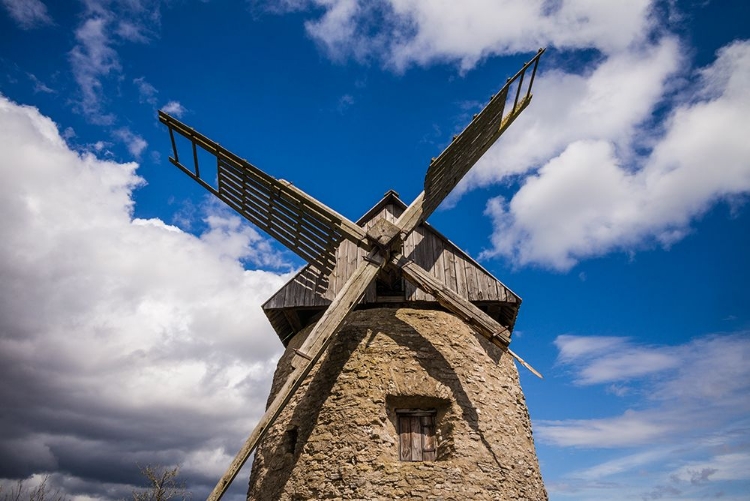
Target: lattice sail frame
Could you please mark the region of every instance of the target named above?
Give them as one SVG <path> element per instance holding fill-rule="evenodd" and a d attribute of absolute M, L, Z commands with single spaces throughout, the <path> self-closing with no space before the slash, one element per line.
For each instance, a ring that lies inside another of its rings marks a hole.
<path fill-rule="evenodd" d="M 336 246 L 345 238 L 368 249 L 364 230 L 344 217 L 286 181 L 274 178 L 168 114 L 159 110 L 159 120 L 168 127 L 173 148 L 173 156 L 168 160 L 240 214 L 308 262 L 317 265 L 321 271 L 333 270 Z M 198 146 L 216 157 L 218 177 L 218 189 L 202 179 L 198 159 Z M 194 169 L 189 169 L 180 161 L 174 136 L 175 132 L 191 141 Z"/>
<path fill-rule="evenodd" d="M 489 103 L 453 141 L 440 155 L 431 162 L 425 177 L 424 186 L 425 197 L 423 205 L 423 219 L 432 213 L 472 167 L 505 131 L 531 102 L 531 91 L 537 70 L 539 60 L 545 49 L 540 49 L 534 57 L 528 62 L 512 77 L 508 79 L 502 89 L 492 97 Z M 504 114 L 510 89 L 517 83 L 512 108 Z M 533 66 L 532 73 L 523 95 L 522 92 L 526 71 Z"/>

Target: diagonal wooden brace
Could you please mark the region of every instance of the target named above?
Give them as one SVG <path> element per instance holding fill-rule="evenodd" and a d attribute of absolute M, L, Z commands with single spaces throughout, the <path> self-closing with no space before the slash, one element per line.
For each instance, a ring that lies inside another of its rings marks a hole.
<path fill-rule="evenodd" d="M 305 356 L 295 355 L 294 370 L 269 406 L 251 434 L 209 496 L 206 501 L 218 501 L 236 476 L 260 441 L 281 413 L 320 358 L 344 322 L 346 316 L 358 303 L 369 285 L 386 262 L 374 256 L 373 259 L 362 261 L 340 292 L 310 333 L 300 349 Z"/>
<path fill-rule="evenodd" d="M 541 374 L 508 348 L 510 341 L 510 331 L 473 304 L 450 289 L 417 264 L 401 255 L 392 258 L 392 264 L 400 268 L 405 278 L 417 286 L 435 297 L 440 304 L 463 320 L 476 331 L 495 345 L 506 351 L 516 360 L 538 377 L 543 378 Z"/>

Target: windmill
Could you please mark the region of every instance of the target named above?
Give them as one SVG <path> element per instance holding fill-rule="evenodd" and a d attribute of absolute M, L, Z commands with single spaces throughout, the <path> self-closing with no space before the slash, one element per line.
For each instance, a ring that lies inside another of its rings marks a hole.
<path fill-rule="evenodd" d="M 290 372 L 270 403 L 265 413 L 209 497 L 209 501 L 220 499 L 245 462 L 293 398 L 368 289 L 378 280 L 393 281 L 393 277 L 401 277 L 431 296 L 438 303 L 495 346 L 541 377 L 538 373 L 508 347 L 519 300 L 503 324 L 425 269 L 403 249 L 409 237 L 430 216 L 470 169 L 531 102 L 531 92 L 539 60 L 545 49 L 540 49 L 490 100 L 488 104 L 437 158 L 431 160 L 424 182 L 424 191 L 393 220 L 382 217 L 364 227 L 346 218 L 284 180 L 274 178 L 168 114 L 159 111 L 159 120 L 168 127 L 173 153 L 170 162 L 226 204 L 304 259 L 308 264 L 306 271 L 314 277 L 309 288 L 321 293 L 329 288 L 328 280 L 337 265 L 337 251 L 345 245 L 358 249 L 362 257 L 336 288 L 336 295 L 308 332 L 303 343 L 293 349 Z M 198 164 L 199 148 L 215 157 L 216 187 L 201 172 Z M 178 154 L 176 135 L 188 140 L 191 146 L 193 169 L 186 166 Z M 405 418 L 428 427 L 418 413 Z"/>

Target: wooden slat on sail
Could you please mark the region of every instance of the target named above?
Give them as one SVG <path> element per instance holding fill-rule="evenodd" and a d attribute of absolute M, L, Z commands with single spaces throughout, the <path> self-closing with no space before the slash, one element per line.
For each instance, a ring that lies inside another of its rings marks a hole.
<path fill-rule="evenodd" d="M 189 140 L 193 147 L 192 155 L 195 163 L 195 171 L 184 166 L 179 160 L 176 145 L 172 140 L 174 156 L 169 159 L 172 163 L 247 219 L 308 262 L 315 264 L 322 270 L 330 272 L 334 265 L 336 248 L 342 240 L 347 239 L 368 249 L 364 230 L 344 217 L 285 181 L 276 179 L 160 110 L 159 120 L 170 128 L 171 138 L 175 131 Z M 218 190 L 201 178 L 197 163 L 196 145 L 216 157 L 218 172 Z"/>
<path fill-rule="evenodd" d="M 477 161 L 503 133 L 531 101 L 531 90 L 539 58 L 544 51 L 540 50 L 515 76 L 508 80 L 501 90 L 493 96 L 489 103 L 434 161 L 432 161 L 426 175 L 424 185 L 425 196 L 422 205 L 422 220 L 426 219 L 439 205 Z M 506 114 L 505 112 L 509 89 L 515 84 L 516 93 L 511 108 Z M 533 71 L 523 96 L 521 94 L 525 72 L 533 64 Z"/>

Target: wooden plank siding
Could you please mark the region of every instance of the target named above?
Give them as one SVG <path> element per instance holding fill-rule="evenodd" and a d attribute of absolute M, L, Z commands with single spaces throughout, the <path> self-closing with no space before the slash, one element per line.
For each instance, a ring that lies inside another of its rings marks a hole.
<path fill-rule="evenodd" d="M 465 299 L 483 306 L 495 320 L 512 329 L 520 302 L 520 298 L 446 238 L 426 223 L 422 223 L 404 240 L 402 254 L 423 268 L 447 287 Z M 325 308 L 337 295 L 347 280 L 360 264 L 366 254 L 366 250 L 347 240 L 343 240 L 336 251 L 334 268 L 327 274 L 319 271 L 315 265 L 307 265 L 264 304 L 263 308 L 277 333 L 283 339 L 289 336 L 290 330 L 298 330 L 288 316 L 272 313 L 280 310 Z M 379 203 L 356 223 L 366 231 L 381 217 L 394 223 L 406 208 L 394 192 L 389 192 Z M 421 304 L 438 303 L 434 297 L 406 281 L 403 302 Z M 379 302 L 374 281 L 366 290 L 361 302 L 370 304 Z"/>

